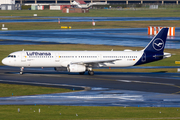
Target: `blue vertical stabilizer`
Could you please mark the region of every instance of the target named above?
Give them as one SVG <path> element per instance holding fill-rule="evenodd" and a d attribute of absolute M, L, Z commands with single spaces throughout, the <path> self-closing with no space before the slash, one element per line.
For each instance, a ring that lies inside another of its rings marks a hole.
<path fill-rule="evenodd" d="M 164 52 L 164 49 L 167 37 L 168 29 L 170 28 L 162 28 L 159 32 L 149 43 L 142 51 L 142 55 L 141 57 L 135 65 L 139 65 L 151 62 L 156 61 L 163 59 L 164 54 L 163 50 Z"/>
<path fill-rule="evenodd" d="M 145 47 L 144 52 L 150 52 L 163 53 L 166 41 L 168 30 L 170 28 L 162 28 L 156 36 L 151 40 L 149 44 Z"/>

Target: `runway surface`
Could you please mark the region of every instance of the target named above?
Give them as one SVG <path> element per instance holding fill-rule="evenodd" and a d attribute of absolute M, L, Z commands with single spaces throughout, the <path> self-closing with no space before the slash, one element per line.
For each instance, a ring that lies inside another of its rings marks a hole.
<path fill-rule="evenodd" d="M 0 40 L 4 40 L 0 42 L 1 45 L 14 44 L 39 44 L 41 41 L 41 44 L 45 44 L 49 43 L 60 44 L 66 43 L 77 44 L 85 44 L 102 45 L 100 44 L 107 45 L 119 45 L 124 46 L 141 47 L 145 47 L 150 41 L 153 37 L 154 36 L 149 36 L 147 33 L 147 28 L 126 28 L 122 29 L 81 29 L 61 30 L 28 30 L 8 31 L 0 31 Z M 165 47 L 168 48 L 175 49 L 179 49 L 180 47 L 180 28 L 176 28 L 176 36 L 174 37 L 168 37 L 167 42 Z"/>
<path fill-rule="evenodd" d="M 19 104 L 23 104 L 27 105 L 38 104 L 63 105 L 71 105 L 94 106 L 129 106 L 144 107 L 148 106 L 165 107 L 180 107 L 180 73 L 134 73 L 112 72 L 95 72 L 95 76 L 83 75 L 78 75 L 77 73 L 59 72 L 54 71 L 53 68 L 47 68 L 43 69 L 35 68 L 25 68 L 24 75 L 19 75 L 19 68 L 0 66 L 0 82 L 3 83 L 20 84 L 37 85 L 59 87 L 67 87 L 71 89 L 86 89 L 87 91 L 74 92 L 68 93 L 55 94 L 39 95 L 12 97 L 8 97 L 0 98 L 0 105 Z"/>
<path fill-rule="evenodd" d="M 10 17 L 12 16 L 1 16 L 0 18 L 0 23 L 5 23 L 22 22 L 58 22 L 58 18 L 59 18 L 61 22 L 92 22 L 92 20 L 97 21 L 150 21 L 167 20 L 180 20 L 180 17 L 28 17 L 14 16 Z M 12 19 L 1 19 L 2 18 L 10 18 Z M 25 19 L 21 19 L 22 18 L 27 18 Z M 14 19 L 13 18 L 17 18 L 15 19 Z M 18 18 L 20 19 L 16 19 Z"/>

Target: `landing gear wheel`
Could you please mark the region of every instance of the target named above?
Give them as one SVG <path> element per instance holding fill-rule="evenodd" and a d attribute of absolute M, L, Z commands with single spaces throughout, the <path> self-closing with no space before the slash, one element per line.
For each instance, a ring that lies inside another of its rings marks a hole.
<path fill-rule="evenodd" d="M 94 71 L 88 71 L 89 76 L 90 75 L 94 75 Z"/>
<path fill-rule="evenodd" d="M 20 70 L 20 75 L 24 74 L 23 73 L 23 71 L 24 67 L 21 67 Z"/>
<path fill-rule="evenodd" d="M 86 73 L 84 72 L 79 72 L 80 75 L 84 75 Z"/>

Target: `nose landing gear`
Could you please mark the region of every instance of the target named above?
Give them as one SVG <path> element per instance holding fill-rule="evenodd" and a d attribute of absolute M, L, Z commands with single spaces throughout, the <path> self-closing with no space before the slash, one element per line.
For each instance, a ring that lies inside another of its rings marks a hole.
<path fill-rule="evenodd" d="M 20 75 L 24 74 L 23 73 L 24 67 L 21 67 L 20 70 Z"/>

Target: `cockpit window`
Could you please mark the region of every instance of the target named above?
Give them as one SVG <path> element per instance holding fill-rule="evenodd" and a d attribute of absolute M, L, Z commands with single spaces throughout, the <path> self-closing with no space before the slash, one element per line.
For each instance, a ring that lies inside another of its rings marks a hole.
<path fill-rule="evenodd" d="M 16 58 L 16 55 L 10 55 L 7 57 Z"/>

